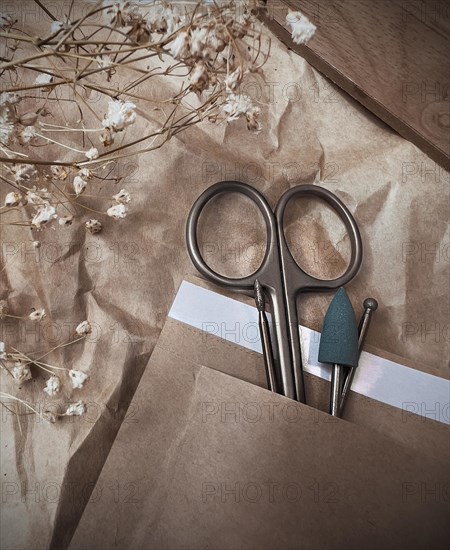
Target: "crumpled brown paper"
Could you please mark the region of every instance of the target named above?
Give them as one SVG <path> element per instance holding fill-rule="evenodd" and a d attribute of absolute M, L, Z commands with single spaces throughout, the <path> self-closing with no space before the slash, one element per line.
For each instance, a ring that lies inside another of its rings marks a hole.
<path fill-rule="evenodd" d="M 25 334 L 18 324 L 4 323 L 2 339 L 8 343 L 46 350 L 65 339 L 64 332 L 86 317 L 96 328 L 86 341 L 59 351 L 59 364 L 89 371 L 90 379 L 84 388 L 63 396 L 68 402 L 83 398 L 89 405 L 86 417 L 65 420 L 52 426 L 31 416 L 21 417 L 22 435 L 14 418 L 3 409 L 1 426 L 2 492 L 1 548 L 66 548 L 81 514 L 83 498 L 87 501 L 92 485 L 84 483 L 98 475 L 153 347 L 178 286 L 186 273 L 195 274 L 186 252 L 184 230 L 187 213 L 200 192 L 217 180 L 232 179 L 248 182 L 264 193 L 273 206 L 283 191 L 295 184 L 317 182 L 336 193 L 346 204 L 360 225 L 364 246 L 364 261 L 360 273 L 347 288 L 358 315 L 364 298 L 374 296 L 381 304 L 367 338 L 368 343 L 418 362 L 425 372 L 448 378 L 448 174 L 418 150 L 338 90 L 300 58 L 273 38 L 271 57 L 264 69 L 265 82 L 258 78 L 241 91 L 252 96 L 261 106 L 263 129 L 260 135 L 249 134 L 243 121 L 215 126 L 206 122 L 174 138 L 161 149 L 119 164 L 127 175 L 121 184 L 133 195 L 132 210 L 126 219 L 107 224 L 103 232 L 93 236 L 78 228 L 54 231 L 48 228 L 37 236 L 29 230 L 2 226 L 3 262 L 1 298 L 7 300 L 11 310 L 23 311 L 31 307 L 45 307 L 49 315 L 38 332 Z M 205 215 L 204 251 L 213 264 L 223 261 L 234 274 L 249 270 L 263 249 L 264 229 L 257 226 L 242 201 L 226 200 L 210 219 Z M 345 231 L 328 216 L 309 204 L 300 206 L 305 216 L 298 222 L 295 210 L 287 214 L 286 225 L 296 254 L 313 253 L 307 264 L 312 272 L 323 270 L 329 276 L 341 268 L 348 253 Z M 300 299 L 301 322 L 319 329 L 330 297 L 314 295 Z M 43 405 L 43 377 L 19 390 L 21 398 Z M 139 132 L 154 115 L 141 108 L 141 121 L 129 131 Z M 42 244 L 37 254 L 31 244 L 38 237 Z M 230 206 L 236 206 L 236 213 L 230 219 Z M 2 377 L 2 390 L 11 389 Z M 140 92 L 151 93 L 151 88 L 142 87 Z M 322 231 L 321 223 L 326 221 L 328 231 Z M 227 230 L 220 229 L 220 221 L 225 221 Z M 124 420 L 133 418 L 130 410 Z"/>

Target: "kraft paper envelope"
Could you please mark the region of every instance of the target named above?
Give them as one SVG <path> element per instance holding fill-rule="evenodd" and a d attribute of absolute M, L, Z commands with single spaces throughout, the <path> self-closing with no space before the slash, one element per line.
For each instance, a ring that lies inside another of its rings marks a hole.
<path fill-rule="evenodd" d="M 216 336 L 205 338 L 200 331 L 169 317 L 132 401 L 131 410 L 121 427 L 70 546 L 72 550 L 105 548 L 162 549 L 343 549 L 447 548 L 450 539 L 449 512 L 449 472 L 446 448 L 448 429 L 444 424 L 430 420 L 399 422 L 396 416 L 375 403 L 367 407 L 368 398 L 353 403 L 353 415 L 369 411 L 369 427 L 363 423 L 336 419 L 316 409 L 274 394 L 259 386 L 264 384 L 263 357 Z M 314 377 L 308 376 L 307 388 L 311 391 Z M 312 398 L 320 400 L 320 387 Z M 227 361 L 233 376 L 225 373 Z"/>

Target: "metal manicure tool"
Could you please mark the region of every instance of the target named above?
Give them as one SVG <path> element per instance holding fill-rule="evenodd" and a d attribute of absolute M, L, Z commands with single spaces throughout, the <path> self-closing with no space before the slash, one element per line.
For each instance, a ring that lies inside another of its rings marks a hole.
<path fill-rule="evenodd" d="M 254 188 L 244 183 L 233 181 L 226 181 L 215 184 L 202 193 L 193 206 L 188 216 L 186 230 L 187 249 L 193 264 L 204 277 L 215 284 L 243 293 L 254 295 L 256 279 L 259 283 L 259 311 L 261 306 L 261 296 L 267 299 L 272 316 L 274 330 L 273 339 L 269 339 L 267 326 L 260 310 L 260 319 L 265 335 L 264 351 L 266 364 L 272 378 L 272 383 L 278 392 L 290 398 L 306 403 L 300 344 L 297 305 L 297 298 L 304 292 L 332 291 L 344 285 L 353 279 L 360 267 L 362 259 L 362 245 L 359 229 L 351 213 L 338 197 L 328 190 L 316 185 L 298 185 L 286 191 L 279 200 L 274 211 L 262 194 Z M 232 278 L 221 275 L 210 268 L 203 258 L 199 247 L 197 231 L 200 216 L 204 208 L 211 200 L 219 195 L 229 193 L 240 193 L 251 199 L 260 210 L 265 220 L 267 232 L 267 244 L 264 258 L 259 268 L 252 274 L 239 278 Z M 288 204 L 292 199 L 312 198 L 325 202 L 334 210 L 346 227 L 351 245 L 351 255 L 348 268 L 342 276 L 332 280 L 322 280 L 308 274 L 295 262 L 286 240 L 284 229 L 284 215 Z M 273 354 L 269 355 L 270 346 L 273 350 Z"/>

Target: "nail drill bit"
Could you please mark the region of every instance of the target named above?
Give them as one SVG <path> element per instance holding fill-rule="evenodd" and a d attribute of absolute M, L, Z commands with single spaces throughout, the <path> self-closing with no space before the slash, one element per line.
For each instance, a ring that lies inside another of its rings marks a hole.
<path fill-rule="evenodd" d="M 358 360 L 358 332 L 355 315 L 350 301 L 344 288 L 340 288 L 331 302 L 325 316 L 323 326 L 319 349 L 319 362 L 332 364 L 332 377 L 331 381 L 329 413 L 335 416 L 339 416 L 339 411 L 341 399 L 343 366 L 356 367 Z"/>
<path fill-rule="evenodd" d="M 268 387 L 272 392 L 277 392 L 277 387 L 275 375 L 273 349 L 272 351 L 271 338 L 269 329 L 269 325 L 265 311 L 265 300 L 263 291 L 260 282 L 256 278 L 254 287 L 255 295 L 255 301 L 259 316 L 259 326 L 263 351 L 264 362 L 265 366 Z"/>
<path fill-rule="evenodd" d="M 358 342 L 359 354 L 361 353 L 366 334 L 371 320 L 371 315 L 378 307 L 377 301 L 373 298 L 368 298 L 363 302 L 364 312 L 359 322 L 358 333 L 359 333 Z M 346 400 L 348 396 L 356 371 L 356 367 L 350 369 L 344 381 L 341 398 L 339 412 L 339 416 L 342 416 Z"/>

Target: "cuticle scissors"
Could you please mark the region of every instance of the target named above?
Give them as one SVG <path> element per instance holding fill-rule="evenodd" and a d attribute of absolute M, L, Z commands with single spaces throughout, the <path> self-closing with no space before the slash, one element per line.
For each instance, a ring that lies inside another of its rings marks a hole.
<path fill-rule="evenodd" d="M 253 294 L 256 278 L 268 297 L 272 315 L 277 355 L 275 360 L 277 383 L 280 392 L 287 397 L 306 403 L 300 343 L 297 304 L 297 298 L 303 292 L 335 290 L 351 281 L 359 270 L 362 260 L 362 244 L 359 229 L 351 213 L 338 197 L 328 190 L 317 185 L 298 185 L 287 190 L 280 198 L 274 211 L 261 193 L 249 185 L 235 181 L 223 181 L 215 184 L 204 191 L 195 202 L 188 216 L 186 227 L 186 237 L 188 253 L 195 267 L 210 282 L 242 293 Z M 258 269 L 251 274 L 240 278 L 232 278 L 221 275 L 210 268 L 202 257 L 198 243 L 197 229 L 199 218 L 205 206 L 215 197 L 225 193 L 240 193 L 251 199 L 260 210 L 265 220 L 267 233 L 267 245 L 264 257 Z M 325 201 L 337 214 L 344 223 L 350 237 L 351 249 L 351 256 L 349 264 L 344 274 L 337 278 L 330 280 L 319 279 L 308 274 L 294 260 L 286 240 L 283 225 L 283 219 L 287 205 L 295 197 L 314 197 Z"/>

